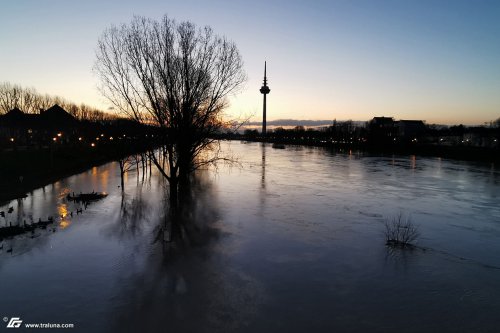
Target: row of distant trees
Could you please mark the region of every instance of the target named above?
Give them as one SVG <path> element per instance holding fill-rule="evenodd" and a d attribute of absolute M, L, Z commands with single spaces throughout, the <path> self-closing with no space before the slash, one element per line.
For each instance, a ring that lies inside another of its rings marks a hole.
<path fill-rule="evenodd" d="M 59 96 L 55 96 L 47 94 L 42 94 L 38 92 L 33 88 L 27 88 L 6 82 L 0 83 L 0 115 L 4 114 L 15 108 L 17 108 L 26 113 L 31 114 L 36 114 L 51 107 L 55 104 L 59 105 L 73 116 L 79 120 L 85 120 L 94 122 L 110 120 L 117 118 L 116 115 L 104 112 L 94 107 L 82 103 L 79 105 Z"/>
<path fill-rule="evenodd" d="M 266 139 L 293 143 L 314 144 L 347 144 L 361 146 L 391 143 L 390 146 L 411 143 L 412 145 L 419 144 L 437 144 L 494 147 L 498 147 L 500 139 L 500 118 L 481 126 L 471 126 L 457 125 L 453 126 L 431 125 L 425 125 L 425 129 L 414 136 L 405 138 L 401 136 L 392 128 L 385 131 L 380 131 L 374 132 L 369 123 L 363 124 L 357 124 L 353 121 L 337 122 L 332 126 L 308 128 L 301 126 L 296 126 L 292 128 L 288 128 L 278 127 L 272 130 L 268 130 Z M 260 132 L 256 129 L 246 129 L 242 135 L 227 135 L 230 137 L 243 137 L 249 139 L 257 139 L 261 138 Z M 387 136 L 390 132 L 393 136 Z"/>

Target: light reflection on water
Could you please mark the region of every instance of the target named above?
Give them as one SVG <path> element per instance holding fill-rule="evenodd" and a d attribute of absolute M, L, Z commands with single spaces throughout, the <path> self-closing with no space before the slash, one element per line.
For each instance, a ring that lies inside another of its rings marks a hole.
<path fill-rule="evenodd" d="M 497 203 L 500 192 L 500 171 L 494 166 L 429 158 L 389 156 L 368 156 L 353 152 L 344 155 L 317 148 L 292 147 L 273 149 L 268 145 L 235 142 L 222 145 L 239 157 L 242 167 L 221 167 L 218 172 L 200 171 L 178 217 L 182 222 L 176 242 L 164 245 L 157 241 L 158 226 L 169 220 L 164 182 L 157 174 L 144 179 L 134 171 L 126 174 L 124 193 L 120 187 L 118 164 L 111 163 L 62 180 L 33 192 L 23 201 L 13 201 L 0 209 L 15 208 L 8 218 L 13 224 L 55 216 L 57 224 L 50 228 L 3 241 L 4 250 L 0 252 L 0 316 L 20 316 L 27 322 L 73 322 L 81 332 L 176 331 L 212 332 L 217 331 L 280 332 L 325 331 L 360 332 L 433 331 L 446 332 L 493 331 L 498 328 L 500 277 L 500 208 Z M 412 251 L 389 250 L 383 245 L 383 220 L 400 212 L 409 213 L 420 228 L 419 248 Z M 67 193 L 106 191 L 109 196 L 76 214 L 81 205 L 65 200 Z"/>

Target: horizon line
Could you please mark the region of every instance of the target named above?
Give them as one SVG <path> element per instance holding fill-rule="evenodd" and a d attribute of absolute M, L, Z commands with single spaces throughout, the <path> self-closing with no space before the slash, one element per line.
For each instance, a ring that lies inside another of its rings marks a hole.
<path fill-rule="evenodd" d="M 276 126 L 327 126 L 332 125 L 334 121 L 340 123 L 350 121 L 354 123 L 366 123 L 374 118 L 380 116 L 375 116 L 368 120 L 359 120 L 347 119 L 343 120 L 335 119 L 322 119 L 318 120 L 308 119 L 300 119 L 284 118 L 266 121 L 267 125 Z M 386 117 L 388 118 L 392 118 L 396 121 L 401 120 L 419 120 L 423 121 L 426 125 L 447 126 L 457 126 L 461 125 L 468 126 L 486 126 L 495 121 L 496 120 L 492 120 L 487 122 L 477 123 L 466 123 L 460 122 L 448 123 L 430 123 L 423 119 L 397 119 L 394 117 Z M 260 121 L 249 121 L 242 126 L 262 126 L 262 120 Z"/>

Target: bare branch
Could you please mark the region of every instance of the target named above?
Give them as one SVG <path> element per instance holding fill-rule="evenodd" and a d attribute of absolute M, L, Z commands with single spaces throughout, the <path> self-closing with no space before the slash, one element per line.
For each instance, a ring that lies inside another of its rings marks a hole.
<path fill-rule="evenodd" d="M 130 23 L 119 27 L 113 26 L 106 30 L 99 40 L 96 55 L 97 59 L 94 68 L 101 81 L 101 90 L 104 96 L 123 113 L 139 122 L 152 122 L 159 127 L 164 129 L 163 136 L 159 141 L 165 148 L 162 152 L 161 160 L 151 153 L 151 158 L 162 174 L 172 183 L 176 183 L 179 177 L 184 177 L 197 168 L 226 158 L 220 156 L 214 137 L 227 127 L 223 117 L 223 111 L 228 105 L 227 100 L 228 96 L 238 91 L 246 80 L 241 57 L 235 44 L 224 37 L 217 36 L 210 27 L 198 28 L 191 22 L 178 23 L 165 15 L 161 21 L 136 16 Z M 168 161 L 167 167 L 162 161 Z"/>

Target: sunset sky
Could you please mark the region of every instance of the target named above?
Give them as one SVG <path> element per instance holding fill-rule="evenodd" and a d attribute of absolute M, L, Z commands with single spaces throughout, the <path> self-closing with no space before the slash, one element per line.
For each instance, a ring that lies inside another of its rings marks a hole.
<path fill-rule="evenodd" d="M 199 26 L 210 25 L 218 34 L 225 35 L 237 44 L 242 55 L 249 79 L 241 93 L 231 99 L 230 112 L 235 115 L 252 116 L 254 121 L 261 120 L 262 98 L 259 92 L 262 81 L 264 60 L 268 61 L 268 76 L 271 92 L 268 96 L 268 120 L 285 118 L 306 119 L 368 120 L 374 116 L 392 116 L 398 119 L 423 119 L 430 123 L 459 124 L 481 124 L 500 117 L 500 1 L 423 0 L 365 1 L 350 0 L 332 1 L 116 1 L 17 0 L 0 2 L 0 80 L 34 88 L 43 93 L 59 95 L 77 103 L 85 103 L 106 110 L 109 106 L 97 89 L 97 78 L 92 71 L 97 41 L 104 29 L 112 24 L 128 23 L 135 14 L 159 19 L 165 14 L 180 21 L 188 19 Z"/>

